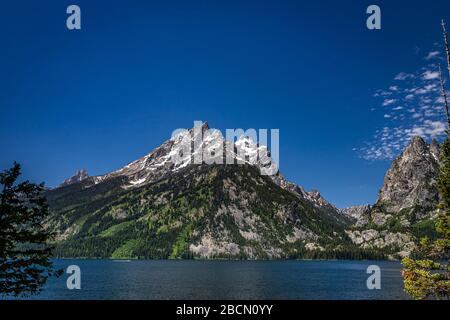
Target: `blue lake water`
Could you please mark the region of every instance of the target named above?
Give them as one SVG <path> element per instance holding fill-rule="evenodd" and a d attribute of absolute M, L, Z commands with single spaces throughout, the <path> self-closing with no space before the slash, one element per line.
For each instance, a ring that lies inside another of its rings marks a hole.
<path fill-rule="evenodd" d="M 34 297 L 34 299 L 334 299 L 408 299 L 407 295 L 403 292 L 403 285 L 400 272 L 401 266 L 400 262 L 380 261 L 194 261 L 190 260 L 180 261 L 155 261 L 149 260 L 127 261 L 101 260 L 55 260 L 55 267 L 67 269 L 68 265 L 78 265 L 81 270 L 81 290 L 68 290 L 66 284 L 67 274 L 55 279 L 51 279 L 40 295 Z M 366 281 L 369 276 L 366 272 L 369 265 L 378 265 L 381 269 L 381 290 L 369 290 L 366 285 Z"/>

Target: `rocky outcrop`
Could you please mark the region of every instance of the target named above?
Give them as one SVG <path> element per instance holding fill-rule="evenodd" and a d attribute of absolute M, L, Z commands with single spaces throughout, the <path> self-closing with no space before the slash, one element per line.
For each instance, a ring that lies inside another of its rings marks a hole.
<path fill-rule="evenodd" d="M 81 182 L 89 178 L 90 177 L 87 171 L 87 170 L 82 169 L 82 170 L 77 171 L 75 175 L 67 179 L 62 183 L 61 183 L 59 187 L 62 187 L 77 183 Z"/>
<path fill-rule="evenodd" d="M 403 209 L 418 206 L 424 208 L 424 211 L 431 210 L 435 207 L 438 202 L 439 198 L 436 182 L 439 172 L 439 145 L 434 141 L 430 146 L 420 137 L 416 136 L 397 159 L 395 159 L 385 177 L 384 184 L 379 193 L 377 202 L 383 204 L 388 212 L 396 213 Z"/>
<path fill-rule="evenodd" d="M 367 224 L 369 220 L 369 216 L 371 208 L 371 206 L 367 204 L 368 205 L 362 205 L 349 207 L 342 210 L 341 209 L 342 214 L 343 214 L 355 220 L 355 225 L 358 226 L 363 226 Z"/>
<path fill-rule="evenodd" d="M 361 231 L 357 230 L 352 231 L 348 230 L 347 234 L 355 244 L 359 245 L 362 249 L 383 249 L 391 251 L 400 257 L 404 257 L 410 255 L 412 251 L 416 248 L 415 240 L 413 235 L 409 233 L 393 232 L 386 230 L 379 231 L 371 229 Z"/>

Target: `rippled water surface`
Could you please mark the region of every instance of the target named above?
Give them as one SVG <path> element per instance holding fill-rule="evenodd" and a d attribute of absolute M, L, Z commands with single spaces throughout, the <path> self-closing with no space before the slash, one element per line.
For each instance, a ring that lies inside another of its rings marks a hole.
<path fill-rule="evenodd" d="M 65 269 L 70 265 L 78 265 L 81 269 L 81 290 L 68 290 L 66 286 L 67 274 L 52 280 L 47 284 L 42 294 L 33 299 L 408 299 L 403 290 L 402 279 L 400 274 L 401 266 L 399 262 L 381 261 L 191 261 L 149 261 L 79 260 L 55 260 L 56 267 Z M 381 290 L 367 290 L 366 281 L 369 275 L 366 271 L 369 265 L 378 265 L 381 269 Z"/>

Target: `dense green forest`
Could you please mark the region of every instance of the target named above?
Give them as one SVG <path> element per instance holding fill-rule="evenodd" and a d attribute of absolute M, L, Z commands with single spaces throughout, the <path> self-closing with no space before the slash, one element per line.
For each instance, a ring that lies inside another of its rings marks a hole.
<path fill-rule="evenodd" d="M 189 245 L 200 243 L 207 232 L 218 242 L 231 242 L 242 248 L 250 248 L 246 251 L 210 253 L 206 258 L 213 259 L 367 259 L 385 259 L 384 253 L 374 250 L 362 250 L 352 243 L 345 233 L 349 220 L 343 216 L 337 217 L 315 207 L 276 185 L 270 178 L 260 175 L 258 169 L 248 165 L 236 166 L 201 166 L 188 168 L 183 172 L 142 187 L 128 190 L 120 187 L 124 183 L 119 178 L 91 186 L 87 182 L 56 189 L 47 193 L 52 215 L 49 225 L 61 234 L 55 243 L 54 257 L 133 259 L 189 259 L 206 257 L 194 253 Z M 294 232 L 294 228 L 306 230 L 314 235 L 312 240 L 285 241 Z M 236 208 L 247 215 L 248 222 L 237 223 L 234 215 L 228 208 Z M 243 237 L 243 231 L 256 233 L 264 236 L 256 240 Z M 318 246 L 317 250 L 307 249 L 305 244 L 312 241 Z M 270 255 L 271 250 L 278 250 L 276 255 Z"/>

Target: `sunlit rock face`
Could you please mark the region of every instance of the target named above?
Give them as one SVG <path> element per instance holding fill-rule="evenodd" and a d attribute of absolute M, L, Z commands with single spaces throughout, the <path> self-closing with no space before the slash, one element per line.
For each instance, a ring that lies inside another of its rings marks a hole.
<path fill-rule="evenodd" d="M 360 205 L 358 206 L 354 206 L 343 209 L 342 212 L 345 215 L 354 219 L 355 219 L 355 225 L 358 226 L 363 226 L 367 224 L 369 220 L 369 216 L 371 207 L 370 205 Z"/>
<path fill-rule="evenodd" d="M 395 213 L 407 208 L 415 206 L 423 207 L 425 211 L 434 208 L 438 202 L 439 198 L 436 182 L 439 172 L 439 147 L 435 141 L 430 146 L 420 137 L 414 137 L 411 142 L 397 159 L 395 159 L 385 177 L 384 184 L 379 193 L 378 202 L 385 204 L 387 211 Z"/>

